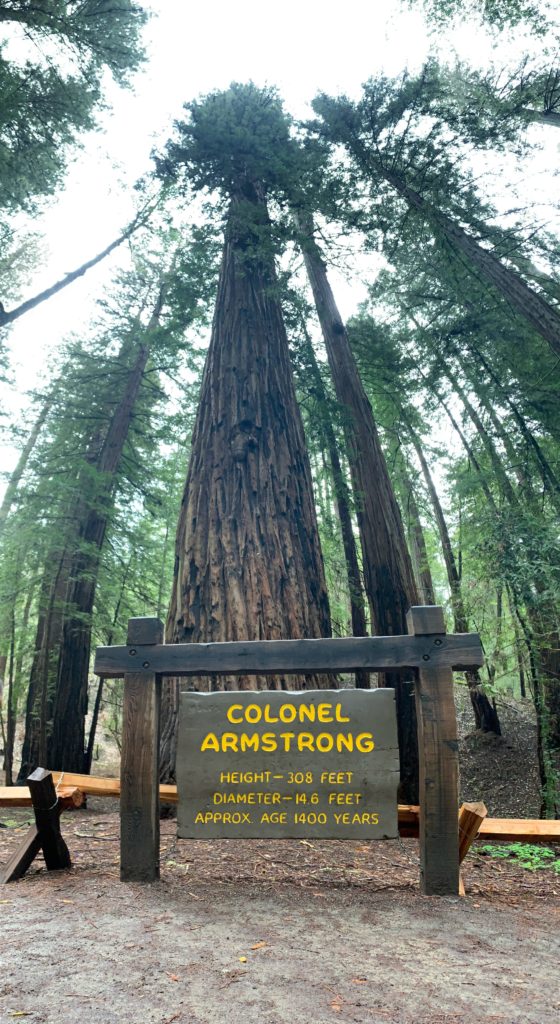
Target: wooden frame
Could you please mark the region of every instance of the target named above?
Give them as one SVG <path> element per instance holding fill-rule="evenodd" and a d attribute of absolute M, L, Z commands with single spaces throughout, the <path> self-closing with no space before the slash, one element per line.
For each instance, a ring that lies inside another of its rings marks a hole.
<path fill-rule="evenodd" d="M 121 879 L 129 881 L 153 881 L 159 876 L 159 782 L 158 765 L 161 680 L 162 676 L 185 676 L 336 672 L 364 669 L 371 671 L 415 669 L 420 769 L 420 798 L 419 831 L 421 858 L 421 891 L 430 895 L 459 894 L 458 751 L 452 671 L 483 664 L 482 648 L 477 634 L 446 634 L 442 608 L 436 606 L 412 607 L 408 614 L 408 636 L 164 645 L 162 623 L 157 618 L 130 618 L 126 646 L 97 648 L 94 671 L 103 678 L 125 677 L 121 762 Z"/>

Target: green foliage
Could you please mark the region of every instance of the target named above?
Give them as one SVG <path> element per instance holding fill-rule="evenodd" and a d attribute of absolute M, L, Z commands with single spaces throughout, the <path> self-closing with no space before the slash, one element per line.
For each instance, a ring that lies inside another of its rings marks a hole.
<path fill-rule="evenodd" d="M 144 58 L 139 34 L 147 16 L 143 8 L 129 0 L 43 0 L 40 4 L 29 0 L 6 0 L 0 11 L 0 22 L 5 33 L 0 48 L 0 206 L 11 213 L 21 210 L 32 211 L 38 197 L 51 196 L 59 185 L 71 148 L 83 133 L 95 127 L 95 111 L 101 101 L 104 74 L 108 71 L 123 84 Z"/>
<path fill-rule="evenodd" d="M 512 858 L 525 870 L 533 871 L 550 869 L 555 873 L 560 875 L 560 858 L 556 851 L 541 845 L 518 843 L 498 845 L 489 844 L 482 846 L 482 851 L 496 859 L 508 859 Z"/>
<path fill-rule="evenodd" d="M 554 8 L 548 0 L 488 0 L 436 0 L 407 0 L 408 6 L 417 6 L 421 3 L 435 31 L 454 18 L 466 19 L 471 18 L 501 32 L 507 29 L 520 27 L 539 36 L 545 35 L 551 24 L 551 19 L 554 14 Z"/>
<path fill-rule="evenodd" d="M 232 83 L 228 90 L 215 92 L 185 105 L 186 119 L 175 123 L 176 139 L 169 142 L 164 155 L 156 159 L 158 173 L 163 179 L 185 176 L 195 189 L 217 190 L 224 196 L 238 195 L 258 184 L 266 193 L 283 194 L 291 188 L 294 175 L 294 151 L 290 141 L 290 122 L 276 89 L 267 87 L 262 89 L 252 84 Z"/>

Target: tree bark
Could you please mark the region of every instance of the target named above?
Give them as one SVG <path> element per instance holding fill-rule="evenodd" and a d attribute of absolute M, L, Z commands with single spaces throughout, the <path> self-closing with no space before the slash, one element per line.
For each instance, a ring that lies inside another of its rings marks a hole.
<path fill-rule="evenodd" d="M 418 436 L 411 426 L 407 424 L 412 443 L 417 454 L 429 493 L 438 527 L 450 590 L 455 632 L 460 633 L 470 632 L 462 595 L 458 572 L 449 534 L 442 507 Z M 474 714 L 477 729 L 501 735 L 501 730 L 497 712 L 482 689 L 482 682 L 478 669 L 474 668 L 465 673 Z"/>
<path fill-rule="evenodd" d="M 85 729 L 91 638 L 91 618 L 95 597 L 100 558 L 111 508 L 116 474 L 127 438 L 133 413 L 150 352 L 150 335 L 158 325 L 164 297 L 162 285 L 150 321 L 137 348 L 134 363 L 128 374 L 124 392 L 110 422 L 95 468 L 99 481 L 99 487 L 87 509 L 79 531 L 76 553 L 72 562 L 66 599 L 66 612 L 60 650 L 53 715 L 52 732 L 49 744 L 49 766 L 58 770 L 82 772 L 85 765 Z"/>
<path fill-rule="evenodd" d="M 191 456 L 177 532 L 174 582 L 166 633 L 168 642 L 198 642 L 330 636 L 329 608 L 314 505 L 311 474 L 293 380 L 287 339 L 277 294 L 278 286 L 271 250 L 268 214 L 259 186 L 246 182 L 244 189 L 231 198 L 211 339 L 203 377 L 199 408 L 193 434 Z M 333 686 L 332 676 L 212 678 L 213 689 L 281 689 Z M 161 777 L 172 777 L 178 686 L 173 680 L 163 690 Z M 197 680 L 198 688 L 208 688 L 208 680 Z"/>
<path fill-rule="evenodd" d="M 321 408 L 326 411 L 320 423 L 328 452 L 345 558 L 351 614 L 352 636 L 368 636 L 363 591 L 350 505 L 349 489 L 342 469 L 335 432 L 328 414 L 328 398 L 310 338 L 306 336 L 306 352 L 312 375 L 314 394 Z M 370 673 L 358 669 L 355 673 L 356 688 L 370 688 Z"/>
<path fill-rule="evenodd" d="M 300 233 L 305 263 L 317 310 L 337 397 L 343 411 L 346 441 L 363 557 L 364 585 L 369 604 L 372 624 L 378 635 L 399 635 L 407 632 L 406 613 L 418 601 L 413 571 L 401 516 L 385 461 L 371 407 L 359 375 L 346 330 L 335 302 L 321 254 L 313 236 L 313 223 L 311 218 L 299 213 L 296 218 Z M 395 687 L 401 758 L 401 798 L 414 803 L 418 790 L 418 758 L 415 711 L 409 674 L 386 673 L 381 681 L 386 685 Z"/>

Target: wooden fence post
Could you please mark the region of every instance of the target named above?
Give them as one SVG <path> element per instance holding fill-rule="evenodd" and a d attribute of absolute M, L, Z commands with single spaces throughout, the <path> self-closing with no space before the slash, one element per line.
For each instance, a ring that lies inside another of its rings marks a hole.
<path fill-rule="evenodd" d="M 159 752 L 161 681 L 158 675 L 149 673 L 149 653 L 145 645 L 163 644 L 163 624 L 158 618 L 130 618 L 128 625 L 127 642 L 132 670 L 124 674 L 123 725 L 121 760 L 121 880 L 126 881 L 155 881 L 159 876 L 160 809 L 159 804 Z M 134 662 L 140 660 L 143 671 L 134 671 Z"/>
<path fill-rule="evenodd" d="M 458 751 L 456 718 L 453 691 L 453 674 L 449 667 L 430 667 L 431 650 L 445 644 L 445 625 L 442 608 L 436 606 L 411 608 L 407 617 L 409 634 L 426 637 L 426 652 L 423 656 L 425 667 L 419 668 L 415 691 L 418 729 L 419 763 L 419 828 L 421 873 L 420 882 L 421 891 L 428 895 L 457 895 L 459 890 L 458 781 Z"/>

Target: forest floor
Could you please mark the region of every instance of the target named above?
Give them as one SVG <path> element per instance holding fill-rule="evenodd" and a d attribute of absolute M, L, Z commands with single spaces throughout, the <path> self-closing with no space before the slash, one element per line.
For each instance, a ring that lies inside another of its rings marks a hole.
<path fill-rule="evenodd" d="M 325 1024 L 336 1021 L 364 1024 L 543 1024 L 560 1019 L 560 877 L 549 870 L 525 871 L 516 862 L 491 858 L 477 842 L 465 861 L 466 898 L 423 898 L 418 891 L 418 843 L 411 839 L 369 844 L 357 841 L 176 841 L 174 820 L 162 820 L 162 879 L 151 887 L 120 883 L 118 872 L 118 816 L 116 802 L 90 799 L 87 809 L 63 815 L 62 824 L 75 866 L 68 872 L 46 873 L 39 858 L 24 879 L 0 891 L 0 1021 L 20 1018 L 47 1024 Z M 485 799 L 491 815 L 532 817 L 538 813 L 538 777 L 529 770 L 535 729 L 528 709 L 502 709 L 505 737 L 500 743 L 465 734 L 460 742 L 464 799 Z M 22 835 L 17 829 L 0 829 L 0 863 L 5 860 Z M 29 818 L 28 809 L 9 813 L 12 820 Z M 467 726 L 468 716 L 460 706 L 460 722 Z"/>

